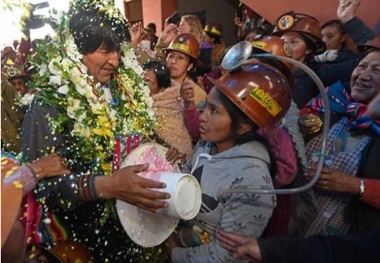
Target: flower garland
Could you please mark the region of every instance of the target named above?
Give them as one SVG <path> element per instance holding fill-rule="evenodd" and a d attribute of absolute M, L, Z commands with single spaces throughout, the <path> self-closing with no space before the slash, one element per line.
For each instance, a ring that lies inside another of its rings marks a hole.
<path fill-rule="evenodd" d="M 30 88 L 41 88 L 38 96 L 40 102 L 58 108 L 58 118 L 54 119 L 47 115 L 53 132 L 58 134 L 68 130 L 73 140 L 68 148 L 70 158 L 69 162 L 75 163 L 79 161 L 91 163 L 95 171 L 107 174 L 112 174 L 110 159 L 113 155 L 115 144 L 115 136 L 137 134 L 148 139 L 153 133 L 155 117 L 152 108 L 153 101 L 149 95 L 149 88 L 142 78 L 143 71 L 137 60 L 132 48 L 129 44 L 123 43 L 121 47 L 121 63 L 112 76 L 110 86 L 115 88 L 113 96 L 113 103 L 108 103 L 103 97 L 104 92 L 99 83 L 94 85 L 94 77 L 87 75 L 87 67 L 81 62 L 82 56 L 78 51 L 73 38 L 69 31 L 67 21 L 63 20 L 57 35 L 50 40 L 38 45 L 37 50 L 38 55 L 31 59 L 36 68 L 36 73 L 29 85 Z"/>
<path fill-rule="evenodd" d="M 88 75 L 87 67 L 82 63 L 82 56 L 79 52 L 72 35 L 69 30 L 68 21 L 70 17 L 66 14 L 62 14 L 62 20 L 58 21 L 51 18 L 50 23 L 58 34 L 38 44 L 35 56 L 29 59 L 35 68 L 35 73 L 29 83 L 29 88 L 39 88 L 31 105 L 41 104 L 57 108 L 58 117 L 46 116 L 53 134 L 64 134 L 66 142 L 65 148 L 68 164 L 78 164 L 82 167 L 90 167 L 92 174 L 111 174 L 112 170 L 111 162 L 115 149 L 115 139 L 122 136 L 139 135 L 145 140 L 149 139 L 154 133 L 155 114 L 152 108 L 153 102 L 150 96 L 149 88 L 142 78 L 143 71 L 137 60 L 132 48 L 128 43 L 122 43 L 119 67 L 115 69 L 110 81 L 107 85 L 112 89 L 112 102 L 107 101 L 104 91 L 100 85 L 95 83 L 94 78 Z M 100 248 L 104 262 L 129 261 L 152 262 L 159 258 L 164 258 L 166 254 L 162 247 L 152 248 L 141 248 L 134 244 L 117 224 L 113 224 L 112 229 L 101 227 L 109 218 L 115 221 L 115 208 L 113 200 L 107 200 L 105 204 L 98 207 L 89 214 L 89 227 L 95 231 L 102 230 L 98 240 L 89 246 L 96 251 Z M 72 0 L 71 5 L 82 5 L 77 8 L 102 8 L 103 14 L 98 14 L 109 18 L 120 17 L 116 11 L 112 0 Z M 107 249 L 108 253 L 102 248 L 107 246 L 108 239 L 107 232 L 115 235 L 112 239 L 124 242 L 118 246 L 120 250 Z M 43 206 L 43 213 L 50 211 L 46 206 L 46 201 L 42 197 L 38 200 Z M 125 22 L 113 20 L 114 25 Z M 98 212 L 102 212 L 102 218 L 97 218 Z M 51 225 L 51 220 L 43 223 Z M 73 233 L 73 238 L 77 237 L 77 233 Z M 85 174 L 87 169 L 82 169 Z"/>

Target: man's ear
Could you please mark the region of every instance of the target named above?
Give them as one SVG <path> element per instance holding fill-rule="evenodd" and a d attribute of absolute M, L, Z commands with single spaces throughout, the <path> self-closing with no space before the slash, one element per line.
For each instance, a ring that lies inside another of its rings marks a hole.
<path fill-rule="evenodd" d="M 246 133 L 252 129 L 253 129 L 253 128 L 252 124 L 247 123 L 243 122 L 242 122 L 239 124 L 238 135 L 242 135 Z"/>

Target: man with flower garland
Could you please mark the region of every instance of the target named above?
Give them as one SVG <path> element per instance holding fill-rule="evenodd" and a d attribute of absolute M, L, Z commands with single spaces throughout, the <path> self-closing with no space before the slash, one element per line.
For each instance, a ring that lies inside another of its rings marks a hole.
<path fill-rule="evenodd" d="M 27 215 L 24 219 L 28 243 L 50 245 L 61 240 L 71 239 L 83 243 L 94 255 L 98 262 L 159 262 L 164 255 L 163 249 L 143 249 L 130 240 L 120 224 L 114 205 L 115 199 L 119 199 L 154 212 L 168 204 L 162 200 L 169 198 L 168 194 L 150 190 L 150 188 L 165 188 L 164 184 L 139 177 L 137 173 L 147 169 L 148 164 L 127 167 L 118 170 L 120 162 L 129 149 L 123 151 L 122 142 L 130 142 L 126 147 L 132 149 L 139 144 L 140 138 L 147 139 L 153 134 L 154 120 L 148 88 L 142 79 L 142 71 L 131 48 L 126 42 L 128 30 L 127 23 L 114 4 L 112 0 L 72 0 L 68 14 L 63 16 L 57 27 L 57 35 L 47 42 L 40 45 L 32 62 L 37 68 L 32 85 L 40 88 L 29 108 L 23 125 L 22 154 L 25 161 L 33 160 L 52 152 L 64 157 L 72 173 L 58 178 L 42 180 L 35 192 L 35 198 L 28 197 Z"/>

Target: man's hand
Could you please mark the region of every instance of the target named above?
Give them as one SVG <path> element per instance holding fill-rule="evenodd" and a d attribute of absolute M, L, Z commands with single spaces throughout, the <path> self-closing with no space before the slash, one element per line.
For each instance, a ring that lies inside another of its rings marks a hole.
<path fill-rule="evenodd" d="M 316 186 L 322 189 L 329 191 L 337 192 L 346 193 L 358 194 L 360 190 L 359 183 L 360 185 L 360 179 L 356 177 L 347 174 L 339 170 L 333 168 L 323 167 L 318 182 L 317 180 Z M 315 169 L 312 167 L 308 174 L 309 179 L 311 179 L 311 176 L 315 173 Z"/>
<path fill-rule="evenodd" d="M 148 168 L 148 164 L 141 165 L 127 166 L 117 171 L 111 176 L 97 176 L 95 183 L 96 191 L 99 196 L 105 199 L 119 199 L 136 206 L 156 213 L 159 208 L 167 207 L 169 205 L 165 202 L 160 200 L 170 198 L 170 194 L 152 190 L 152 188 L 161 189 L 167 187 L 164 183 L 144 178 L 138 175 L 138 173 L 144 171 Z"/>
<path fill-rule="evenodd" d="M 47 177 L 51 177 L 66 174 L 70 174 L 71 172 L 67 167 L 67 165 L 65 161 L 60 157 L 56 154 L 55 153 L 51 154 L 46 157 L 42 157 L 35 161 L 30 164 L 29 163 L 29 167 L 33 169 L 37 176 L 38 180 L 40 180 Z"/>
<path fill-rule="evenodd" d="M 356 12 L 361 2 L 361 0 L 339 0 L 340 3 L 337 9 L 337 17 L 342 23 L 343 24 L 347 23 L 350 20 L 356 16 Z"/>
<path fill-rule="evenodd" d="M 323 123 L 319 116 L 317 116 L 313 114 L 305 114 L 307 115 L 302 115 L 299 117 L 298 124 L 301 132 L 305 135 L 306 135 L 317 132 L 320 130 L 323 124 Z"/>
<path fill-rule="evenodd" d="M 261 262 L 261 255 L 260 248 L 258 245 L 257 239 L 250 237 L 230 233 L 220 230 L 217 234 L 218 241 L 223 248 L 227 250 L 233 254 L 235 258 L 247 260 L 250 262 Z"/>

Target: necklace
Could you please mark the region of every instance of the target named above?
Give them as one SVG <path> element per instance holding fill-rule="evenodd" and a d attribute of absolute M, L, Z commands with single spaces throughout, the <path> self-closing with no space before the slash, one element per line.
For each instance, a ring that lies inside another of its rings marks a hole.
<path fill-rule="evenodd" d="M 103 98 L 104 90 L 100 88 L 100 83 L 95 84 L 93 77 L 87 74 L 87 67 L 81 62 L 82 56 L 78 51 L 73 38 L 68 29 L 67 22 L 63 21 L 58 31 L 57 36 L 40 44 L 37 49 L 37 55 L 31 62 L 38 68 L 29 87 L 40 87 L 38 95 L 40 103 L 58 108 L 58 118 L 54 119 L 47 115 L 52 132 L 59 133 L 70 131 L 68 135 L 70 142 L 68 149 L 69 162 L 75 163 L 79 161 L 90 163 L 92 168 L 97 172 L 111 174 L 111 160 L 115 146 L 115 137 L 121 135 L 125 136 L 138 134 L 144 138 L 152 137 L 155 117 L 152 108 L 153 101 L 149 95 L 149 88 L 142 78 L 143 71 L 137 60 L 133 51 L 129 44 L 123 43 L 121 47 L 121 54 L 120 65 L 114 72 L 109 84 L 114 89 L 113 100 L 111 104 Z"/>

